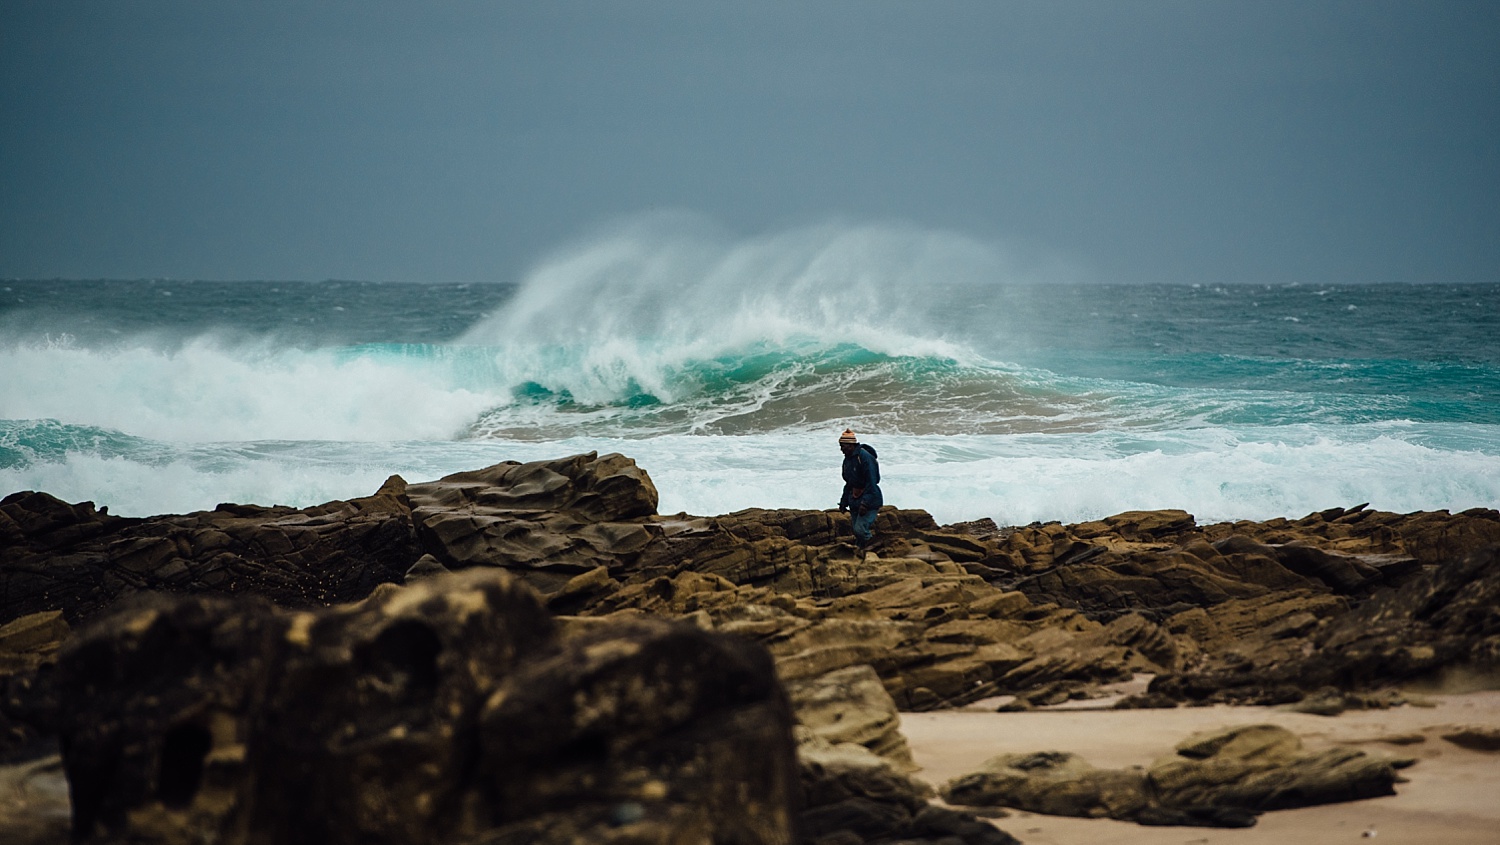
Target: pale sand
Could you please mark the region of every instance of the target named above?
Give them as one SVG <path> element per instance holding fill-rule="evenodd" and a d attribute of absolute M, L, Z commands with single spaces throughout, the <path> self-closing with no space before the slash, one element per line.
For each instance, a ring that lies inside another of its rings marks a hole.
<path fill-rule="evenodd" d="M 1500 729 L 1500 691 L 1427 696 L 1434 706 L 1351 712 L 1335 717 L 1313 716 L 1269 708 L 1227 707 L 1121 711 L 1062 709 L 1023 713 L 998 713 L 976 706 L 964 710 L 902 715 L 902 729 L 922 770 L 915 775 L 935 785 L 978 768 L 987 758 L 1002 753 L 1054 750 L 1075 752 L 1101 768 L 1146 765 L 1195 731 L 1242 724 L 1275 723 L 1296 732 L 1310 749 L 1348 743 L 1373 753 L 1418 759 L 1417 764 L 1400 772 L 1410 781 L 1396 785 L 1396 796 L 1264 814 L 1253 829 L 1230 829 L 1142 826 L 1127 822 L 1065 818 L 1015 812 L 996 823 L 1027 845 L 1316 845 L 1327 843 L 1408 843 L 1412 845 L 1500 845 L 1500 753 L 1462 749 L 1440 737 L 1459 725 Z M 67 839 L 67 786 L 57 757 L 0 768 L 0 843 L 65 843 Z"/>
<path fill-rule="evenodd" d="M 1128 822 L 1054 817 L 1014 811 L 995 823 L 1027 845 L 1179 845 L 1312 845 L 1367 842 L 1424 845 L 1500 845 L 1500 753 L 1464 749 L 1440 737 L 1459 725 L 1500 729 L 1500 690 L 1423 696 L 1433 707 L 1404 706 L 1385 710 L 1351 711 L 1331 718 L 1260 707 L 1221 707 L 1118 711 L 1067 709 L 997 714 L 992 707 L 902 715 L 902 730 L 921 769 L 915 776 L 935 785 L 977 769 L 994 754 L 1057 751 L 1074 752 L 1098 767 L 1146 766 L 1195 731 L 1237 725 L 1267 723 L 1281 725 L 1298 734 L 1310 750 L 1345 743 L 1376 754 L 1417 759 L 1418 763 L 1399 772 L 1410 782 L 1396 784 L 1396 796 L 1263 814 L 1254 828 L 1236 829 L 1143 826 Z"/>

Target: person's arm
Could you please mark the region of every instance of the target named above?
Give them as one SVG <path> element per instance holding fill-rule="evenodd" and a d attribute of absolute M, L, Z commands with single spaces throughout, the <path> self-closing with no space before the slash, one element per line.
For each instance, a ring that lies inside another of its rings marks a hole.
<path fill-rule="evenodd" d="M 866 508 L 862 500 L 870 480 L 870 473 L 866 458 L 862 453 L 856 452 L 856 463 L 861 483 L 857 486 L 848 485 L 849 506 L 858 514 L 863 514 Z"/>

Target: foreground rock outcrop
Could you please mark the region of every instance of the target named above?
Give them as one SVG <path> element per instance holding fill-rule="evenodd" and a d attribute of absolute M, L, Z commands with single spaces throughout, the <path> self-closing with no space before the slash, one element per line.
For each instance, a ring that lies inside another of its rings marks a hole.
<path fill-rule="evenodd" d="M 59 656 L 54 682 L 65 707 L 58 723 L 72 795 L 74 838 L 105 841 L 356 842 L 791 841 L 797 775 L 790 711 L 765 652 L 741 640 L 662 620 L 643 619 L 563 636 L 535 593 L 499 571 L 474 570 L 384 592 L 360 604 L 318 612 L 288 612 L 256 600 L 153 596 L 81 632 Z"/>
<path fill-rule="evenodd" d="M 1009 696 L 1012 710 L 1092 697 L 1104 683 L 1154 675 L 1151 690 L 1123 707 L 1223 701 L 1388 707 L 1390 685 L 1456 671 L 1484 674 L 1500 665 L 1500 512 L 1394 514 L 1353 507 L 1286 519 L 1201 526 L 1185 511 L 1131 512 L 1088 523 L 1001 527 L 988 520 L 940 527 L 925 511 L 881 510 L 876 550 L 865 555 L 848 544 L 847 518 L 832 512 L 753 509 L 715 517 L 656 514 L 656 488 L 629 458 L 589 455 L 525 464 L 507 463 L 418 485 L 393 476 L 371 497 L 301 509 L 232 505 L 194 514 L 126 519 L 33 492 L 0 501 L 0 760 L 32 757 L 63 736 L 78 835 L 175 841 L 197 830 L 258 842 L 298 835 L 413 841 L 564 841 L 644 832 L 751 842 L 802 835 L 809 841 L 997 840 L 994 826 L 932 807 L 911 769 L 897 714 Z M 771 733 L 784 737 L 772 761 L 737 767 L 755 783 L 695 781 L 693 772 L 737 770 L 728 763 Z M 714 809 L 752 792 L 769 823 Z M 294 799 L 321 809 L 273 813 Z M 787 762 L 795 727 L 801 763 Z"/>

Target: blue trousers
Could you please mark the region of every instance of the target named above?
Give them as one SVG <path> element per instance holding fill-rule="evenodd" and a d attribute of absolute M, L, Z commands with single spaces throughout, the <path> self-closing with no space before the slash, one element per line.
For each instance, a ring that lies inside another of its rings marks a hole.
<path fill-rule="evenodd" d="M 873 538 L 873 530 L 878 514 L 878 509 L 871 509 L 861 514 L 851 510 L 851 522 L 852 530 L 857 541 L 861 545 L 867 544 Z"/>

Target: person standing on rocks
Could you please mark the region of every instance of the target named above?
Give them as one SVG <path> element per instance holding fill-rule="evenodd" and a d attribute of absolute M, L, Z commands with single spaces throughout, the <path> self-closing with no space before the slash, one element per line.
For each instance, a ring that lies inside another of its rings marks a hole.
<path fill-rule="evenodd" d="M 847 428 L 838 439 L 843 456 L 842 476 L 845 483 L 839 506 L 840 512 L 850 511 L 852 528 L 856 543 L 862 549 L 868 546 L 873 538 L 873 530 L 879 508 L 883 505 L 883 497 L 879 485 L 880 475 L 876 451 L 870 445 L 859 443 L 854 432 Z"/>

